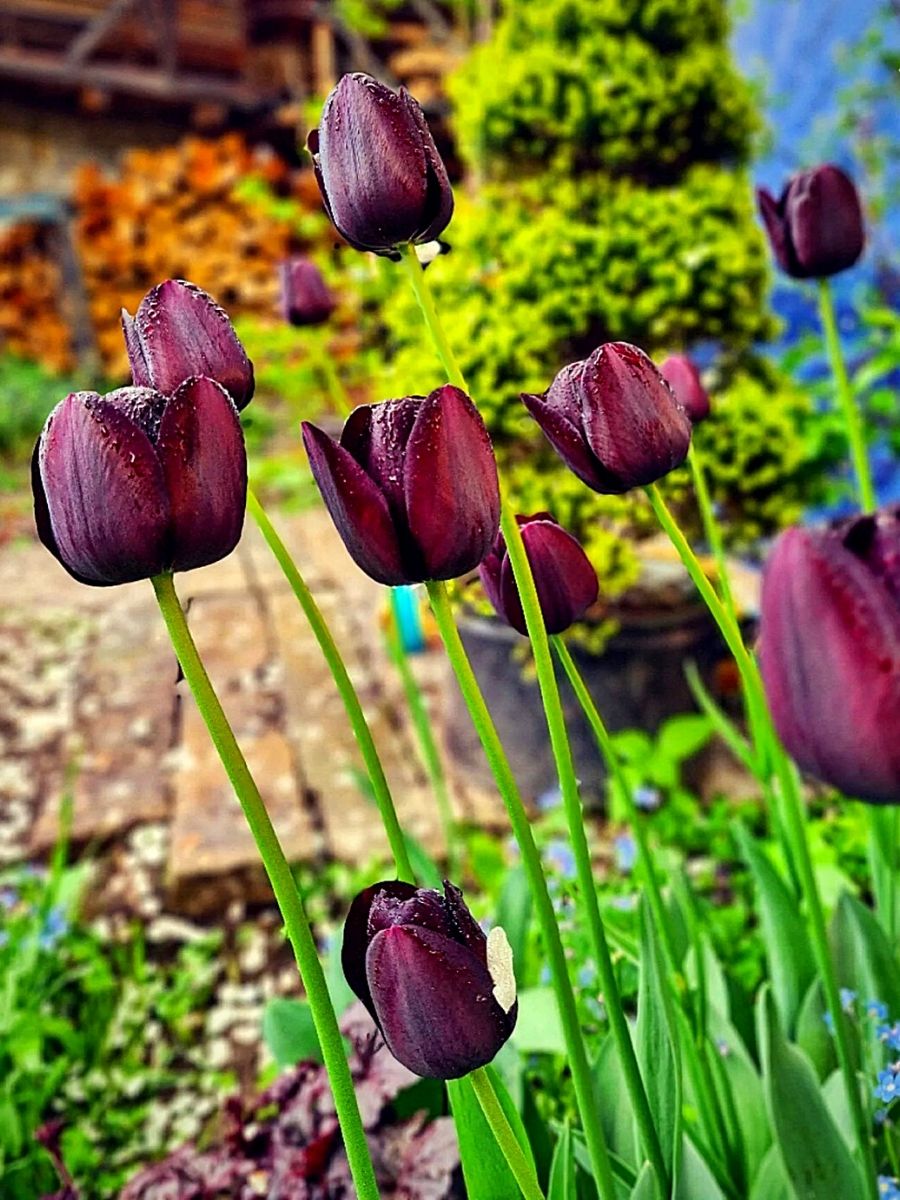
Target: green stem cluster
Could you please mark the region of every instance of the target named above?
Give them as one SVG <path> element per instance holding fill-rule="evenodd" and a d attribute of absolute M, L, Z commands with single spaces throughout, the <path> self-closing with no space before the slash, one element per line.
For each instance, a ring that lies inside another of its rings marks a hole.
<path fill-rule="evenodd" d="M 196 648 L 170 574 L 163 574 L 152 579 L 156 597 L 179 663 L 246 818 L 271 885 L 300 972 L 332 1090 L 336 1110 L 353 1179 L 359 1200 L 378 1200 L 379 1193 L 340 1030 L 300 892 L 260 794 Z"/>
<path fill-rule="evenodd" d="M 248 494 L 248 510 L 259 528 L 301 607 L 331 672 L 345 707 L 355 738 L 360 749 L 394 860 L 398 878 L 407 882 L 416 882 L 407 846 L 377 749 L 352 681 L 323 615 L 285 545 L 272 524 L 256 495 L 250 490 Z"/>

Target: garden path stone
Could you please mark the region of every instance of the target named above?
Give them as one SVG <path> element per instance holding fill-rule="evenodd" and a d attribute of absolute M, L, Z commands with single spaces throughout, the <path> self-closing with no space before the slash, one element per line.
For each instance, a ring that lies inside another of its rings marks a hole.
<path fill-rule="evenodd" d="M 68 785 L 73 800 L 72 839 L 79 844 L 122 846 L 129 830 L 151 825 L 164 831 L 168 858 L 158 874 L 165 911 L 208 916 L 234 901 L 255 903 L 269 898 L 255 848 L 185 683 L 177 681 L 176 664 L 148 583 L 105 589 L 79 586 L 38 544 L 23 541 L 0 548 L 0 862 L 46 854 L 58 836 L 60 800 Z M 221 563 L 176 577 L 176 585 L 209 670 L 293 862 L 330 858 L 361 865 L 387 850 L 377 811 L 359 788 L 362 760 L 345 720 L 342 703 L 302 614 L 256 529 L 248 526 L 237 552 Z M 319 508 L 276 519 L 279 529 L 298 560 L 334 632 L 369 718 L 404 826 L 435 854 L 442 848 L 437 814 L 409 725 L 399 679 L 387 659 L 381 631 L 386 594 L 351 563 L 326 514 Z M 506 828 L 498 797 L 450 776 L 457 815 L 491 828 Z M 412 659 L 437 726 L 441 726 L 446 666 L 435 648 Z"/>

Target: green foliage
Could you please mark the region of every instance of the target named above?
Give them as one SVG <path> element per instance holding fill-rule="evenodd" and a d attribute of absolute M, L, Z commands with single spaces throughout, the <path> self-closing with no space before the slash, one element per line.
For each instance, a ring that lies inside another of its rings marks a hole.
<path fill-rule="evenodd" d="M 527 170 L 632 172 L 660 178 L 682 169 L 688 162 L 746 158 L 756 121 L 748 89 L 736 71 L 724 42 L 725 10 L 719 0 L 680 4 L 667 0 L 645 5 L 629 0 L 519 0 L 499 23 L 493 38 L 470 57 L 451 83 L 460 145 L 469 160 L 483 165 L 492 177 L 514 177 Z"/>

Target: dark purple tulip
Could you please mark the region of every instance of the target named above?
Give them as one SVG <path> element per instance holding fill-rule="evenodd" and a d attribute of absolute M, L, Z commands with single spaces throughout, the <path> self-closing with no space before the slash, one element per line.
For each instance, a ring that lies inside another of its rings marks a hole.
<path fill-rule="evenodd" d="M 900 803 L 900 509 L 853 519 L 829 530 L 793 528 L 780 535 L 767 563 L 762 592 L 760 660 L 765 688 L 775 724 L 786 747 L 802 768 L 851 796 L 876 803 Z"/>
<path fill-rule="evenodd" d="M 861 256 L 866 240 L 860 199 L 853 181 L 837 166 L 823 165 L 792 176 L 777 201 L 766 189 L 757 188 L 757 201 L 775 257 L 782 270 L 796 278 L 820 278 L 830 276 L 853 266 Z"/>
<path fill-rule="evenodd" d="M 496 464 L 485 424 L 469 398 L 457 388 L 447 384 L 425 397 L 412 397 L 357 407 L 346 421 L 339 443 L 310 423 L 303 423 L 303 435 L 312 471 L 325 502 L 348 551 L 362 570 L 380 583 L 394 585 L 455 578 L 477 567 L 492 548 L 499 528 L 499 489 Z"/>
<path fill-rule="evenodd" d="M 241 536 L 247 485 L 246 453 L 237 410 L 227 392 L 211 379 L 199 377 L 185 380 L 170 397 L 144 387 L 123 388 L 103 396 L 90 392 L 72 393 L 51 412 L 34 451 L 32 472 L 36 525 L 41 541 L 78 581 L 96 585 L 110 585 L 148 578 L 169 570 L 185 570 L 215 562 L 230 553 Z"/>
<path fill-rule="evenodd" d="M 336 308 L 337 302 L 315 263 L 303 257 L 295 257 L 280 263 L 279 268 L 281 306 L 285 320 L 295 326 L 313 326 L 327 322 Z"/>
<path fill-rule="evenodd" d="M 344 74 L 325 102 L 319 128 L 309 133 L 308 144 L 327 214 L 343 238 L 355 248 L 396 258 L 398 246 L 408 243 L 426 243 L 438 238 L 453 216 L 453 197 L 446 171 L 419 105 L 403 87 L 397 93 L 364 73 Z"/>
<path fill-rule="evenodd" d="M 523 395 L 521 399 L 565 464 L 587 485 L 602 494 L 617 494 L 657 481 L 684 461 L 690 444 L 691 426 L 688 416 L 646 353 L 629 343 L 615 342 L 602 345 L 588 358 L 563 368 L 544 395 Z"/>
<path fill-rule="evenodd" d="M 599 588 L 596 572 L 579 542 L 547 513 L 539 513 L 529 517 L 517 517 L 534 579 L 547 632 L 551 634 L 562 633 L 578 620 L 597 599 Z M 492 551 L 482 563 L 479 572 L 483 586 L 495 611 L 520 633 L 527 634 L 525 619 L 504 538 L 501 533 Z"/>
<path fill-rule="evenodd" d="M 397 881 L 385 881 L 363 890 L 352 903 L 344 927 L 342 963 L 348 983 L 375 1020 L 390 1051 L 398 1061 L 420 1076 L 447 1079 L 458 1078 L 490 1062 L 512 1033 L 517 1015 L 512 957 L 504 931 L 495 927 L 487 937 L 469 912 L 460 890 L 445 880 L 444 894 Z"/>
<path fill-rule="evenodd" d="M 694 363 L 687 355 L 675 354 L 665 359 L 659 369 L 662 376 L 670 386 L 676 398 L 684 409 L 693 425 L 699 424 L 710 415 L 710 398 L 702 383 L 698 369 Z"/>
<path fill-rule="evenodd" d="M 227 314 L 206 292 L 190 282 L 170 279 L 152 288 L 142 300 L 133 319 L 123 308 L 121 317 L 134 386 L 152 388 L 166 395 L 172 394 L 186 378 L 204 375 L 216 381 L 230 394 L 239 411 L 250 402 L 254 391 L 253 368 Z"/>

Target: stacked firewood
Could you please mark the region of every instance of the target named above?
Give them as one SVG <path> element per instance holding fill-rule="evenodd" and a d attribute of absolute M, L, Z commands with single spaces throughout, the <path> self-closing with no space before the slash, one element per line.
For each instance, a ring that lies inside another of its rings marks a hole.
<path fill-rule="evenodd" d="M 72 365 L 71 330 L 63 312 L 61 277 L 51 228 L 35 223 L 23 223 L 11 227 L 0 236 L 0 349 L 27 359 L 40 361 L 53 370 L 62 372 Z"/>
<path fill-rule="evenodd" d="M 108 180 L 94 165 L 83 168 L 75 185 L 75 238 L 99 354 L 108 373 L 116 378 L 126 367 L 119 324 L 121 307 L 134 311 L 147 289 L 167 277 L 188 278 L 212 293 L 230 313 L 270 315 L 275 311 L 277 287 L 275 264 L 291 250 L 292 230 L 287 221 L 276 219 L 242 190 L 241 183 L 254 175 L 276 185 L 284 183 L 287 167 L 270 153 L 250 150 L 239 134 L 229 134 L 213 142 L 189 137 L 175 147 L 153 150 L 133 150 L 125 156 L 118 179 Z"/>

